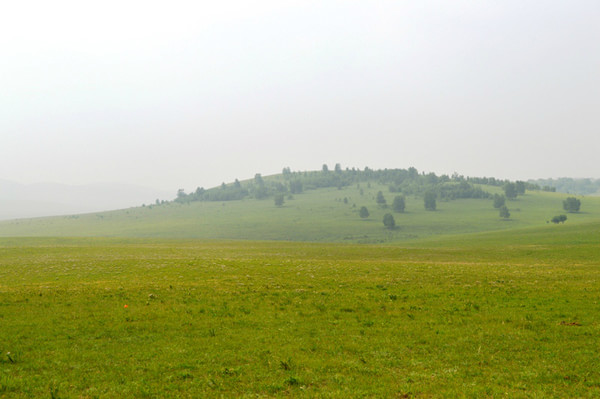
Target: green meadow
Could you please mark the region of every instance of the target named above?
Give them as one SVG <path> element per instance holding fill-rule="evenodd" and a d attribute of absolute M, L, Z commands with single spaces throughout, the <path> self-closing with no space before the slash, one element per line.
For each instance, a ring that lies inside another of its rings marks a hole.
<path fill-rule="evenodd" d="M 566 194 L 530 190 L 507 203 L 511 218 L 501 218 L 489 199 L 438 200 L 436 211 L 425 211 L 421 195 L 406 195 L 406 212 L 398 213 L 376 204 L 377 191 L 382 191 L 389 205 L 394 200 L 386 185 L 374 182 L 309 190 L 286 197 L 283 206 L 276 206 L 272 197 L 260 200 L 249 197 L 240 200 L 172 202 L 107 212 L 0 222 L 0 398 L 238 397 L 600 397 L 600 197 L 581 197 L 581 212 L 567 214 L 566 224 L 553 224 L 548 221 L 565 212 L 561 207 Z M 384 228 L 383 215 L 392 212 L 397 228 Z M 362 205 L 369 209 L 369 218 L 358 216 Z M 486 192 L 501 193 L 501 187 L 485 186 Z"/>
<path fill-rule="evenodd" d="M 0 396 L 9 398 L 36 397 L 94 398 L 149 397 L 596 397 L 600 396 L 599 319 L 600 312 L 599 223 L 579 223 L 426 239 L 391 245 L 114 238 L 0 238 Z"/>
<path fill-rule="evenodd" d="M 390 205 L 397 194 L 387 192 L 387 186 L 373 183 L 368 189 L 364 183 L 359 190 L 356 186 L 310 190 L 286 200 L 282 207 L 275 206 L 272 198 L 258 200 L 250 198 L 238 201 L 213 202 L 207 201 L 180 204 L 176 202 L 99 213 L 6 221 L 0 222 L 0 236 L 88 236 L 197 239 L 271 240 L 323 242 L 374 243 L 404 242 L 429 237 L 500 230 L 510 230 L 527 227 L 544 226 L 553 216 L 565 213 L 561 205 L 567 194 L 530 191 L 507 203 L 511 216 L 508 220 L 501 219 L 490 199 L 462 199 L 450 201 L 438 201 L 436 211 L 425 211 L 422 197 L 406 196 L 406 209 L 404 213 L 394 213 L 391 209 L 378 206 L 374 198 L 381 189 Z M 576 224 L 600 219 L 600 197 L 583 197 L 581 212 L 568 214 L 567 224 Z M 385 229 L 382 222 L 384 213 L 393 212 L 397 227 L 393 230 Z M 368 207 L 370 216 L 364 220 L 359 217 L 360 206 Z M 485 186 L 486 191 L 500 194 L 501 188 Z"/>

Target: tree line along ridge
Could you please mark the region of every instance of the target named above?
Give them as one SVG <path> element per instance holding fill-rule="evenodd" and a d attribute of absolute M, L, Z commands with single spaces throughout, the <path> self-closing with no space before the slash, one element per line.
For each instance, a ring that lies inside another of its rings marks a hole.
<path fill-rule="evenodd" d="M 467 177 L 455 173 L 451 175 L 420 172 L 414 167 L 403 169 L 371 169 L 343 168 L 337 163 L 332 171 L 325 163 L 319 171 L 293 171 L 288 167 L 284 167 L 281 174 L 264 177 L 258 173 L 251 179 L 241 182 L 237 179 L 232 183 L 223 183 L 219 186 L 208 189 L 199 186 L 195 191 L 187 193 L 182 189 L 178 190 L 174 203 L 186 203 L 200 201 L 235 201 L 252 198 L 259 200 L 274 198 L 276 206 L 282 206 L 285 195 L 289 198 L 305 191 L 323 188 L 336 188 L 340 189 L 353 185 L 376 183 L 388 186 L 389 192 L 401 194 L 395 198 L 392 207 L 396 212 L 404 212 L 404 196 L 410 195 L 423 198 L 425 209 L 436 210 L 436 200 L 447 201 L 466 198 L 481 199 L 492 199 L 494 208 L 499 209 L 501 219 L 510 217 L 505 201 L 514 199 L 519 195 L 524 195 L 526 190 L 547 191 L 555 191 L 548 187 L 542 187 L 530 182 L 505 180 L 492 177 Z M 580 204 L 579 200 L 569 197 L 563 208 L 569 212 L 578 212 Z M 485 186 L 502 188 L 504 194 L 492 194 L 484 189 Z M 380 191 L 377 198 L 377 206 L 388 206 Z"/>

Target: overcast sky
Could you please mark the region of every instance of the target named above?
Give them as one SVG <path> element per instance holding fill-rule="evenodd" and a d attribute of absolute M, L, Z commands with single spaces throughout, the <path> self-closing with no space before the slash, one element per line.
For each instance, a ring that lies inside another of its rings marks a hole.
<path fill-rule="evenodd" d="M 122 1 L 5 1 L 0 9 L 0 178 L 26 183 L 46 181 L 74 184 L 101 182 L 125 182 L 172 190 L 215 186 L 222 182 L 277 173 L 287 165 L 293 170 L 319 169 L 323 163 L 341 163 L 343 167 L 402 168 L 413 166 L 422 171 L 517 179 L 566 176 L 600 178 L 600 0 L 406 1 Z"/>

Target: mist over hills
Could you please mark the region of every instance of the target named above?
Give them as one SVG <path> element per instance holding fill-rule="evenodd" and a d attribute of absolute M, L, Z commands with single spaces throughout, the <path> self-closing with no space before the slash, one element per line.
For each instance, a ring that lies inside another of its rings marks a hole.
<path fill-rule="evenodd" d="M 556 223 L 576 224 L 600 220 L 600 198 L 590 196 L 583 199 L 572 198 L 579 203 L 576 210 L 565 207 L 569 194 L 522 181 L 513 182 L 489 177 L 466 177 L 455 173 L 451 176 L 420 172 L 414 166 L 407 169 L 348 169 L 336 164 L 333 170 L 324 165 L 321 170 L 293 171 L 287 166 L 280 174 L 266 176 L 256 173 L 253 178 L 209 188 L 200 187 L 187 193 L 182 189 L 164 194 L 151 189 L 121 185 L 87 186 L 36 185 L 25 187 L 12 185 L 13 192 L 19 192 L 27 211 L 60 211 L 70 208 L 60 216 L 1 221 L 0 236 L 8 237 L 29 236 L 99 236 L 153 238 L 275 240 L 329 242 L 379 243 L 412 240 L 425 237 L 545 226 L 551 228 Z M 36 207 L 26 202 L 39 199 L 46 208 Z M 102 211 L 92 211 L 96 204 Z"/>
<path fill-rule="evenodd" d="M 600 179 L 584 178 L 573 179 L 575 178 L 562 177 L 564 178 L 551 179 L 540 179 L 530 180 L 527 182 L 541 186 L 553 187 L 558 192 L 582 195 L 600 195 Z"/>
<path fill-rule="evenodd" d="M 26 185 L 7 180 L 0 180 L 0 220 L 83 213 L 120 209 L 152 203 L 157 199 L 169 199 L 173 197 L 173 193 L 163 190 L 135 185 L 115 183 L 102 183 L 82 185 L 70 185 L 46 182 Z"/>
<path fill-rule="evenodd" d="M 461 176 L 437 176 L 432 172 L 426 176 L 415 169 L 399 170 L 390 169 L 374 170 L 367 168 L 363 171 L 354 168 L 342 170 L 338 163 L 336 169 L 325 175 L 319 171 L 307 171 L 291 172 L 289 168 L 284 168 L 282 174 L 265 177 L 266 185 L 262 184 L 259 173 L 241 183 L 237 181 L 208 189 L 201 188 L 189 193 L 168 191 L 133 184 L 111 183 L 100 183 L 81 185 L 71 185 L 47 182 L 32 184 L 21 184 L 13 181 L 0 179 L 0 220 L 67 215 L 115 210 L 156 203 L 156 199 L 169 201 L 186 202 L 199 200 L 204 201 L 222 201 L 239 200 L 245 198 L 265 198 L 281 192 L 294 193 L 307 189 L 322 187 L 339 187 L 354 184 L 361 180 L 373 179 L 390 184 L 390 191 L 401 191 L 407 194 L 423 191 L 410 183 L 401 189 L 400 182 L 404 180 L 408 181 L 411 174 L 427 183 L 420 188 L 425 189 L 428 184 L 449 184 L 464 180 Z M 539 189 L 579 195 L 593 195 L 600 192 L 600 179 L 583 179 L 562 178 L 527 180 L 528 189 Z M 509 181 L 490 178 L 465 178 L 471 183 L 478 183 L 501 186 Z M 473 197 L 475 193 L 460 192 L 459 197 Z M 396 176 L 389 175 L 400 171 L 400 175 Z M 445 193 L 440 190 L 439 194 L 443 197 Z"/>

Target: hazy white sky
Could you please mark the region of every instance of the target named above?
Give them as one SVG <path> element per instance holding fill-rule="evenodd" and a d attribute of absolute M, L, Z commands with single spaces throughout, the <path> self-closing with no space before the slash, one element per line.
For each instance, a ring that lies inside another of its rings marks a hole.
<path fill-rule="evenodd" d="M 544 177 L 600 177 L 600 0 L 406 1 L 148 1 L 5 1 L 0 9 L 0 178 L 27 183 L 47 181 L 75 184 L 103 181 L 135 183 L 172 190 L 214 186 L 227 181 L 280 172 L 285 165 L 294 170 L 319 169 L 322 164 L 379 168 L 406 168 L 414 165 L 418 170 L 517 179 Z"/>

